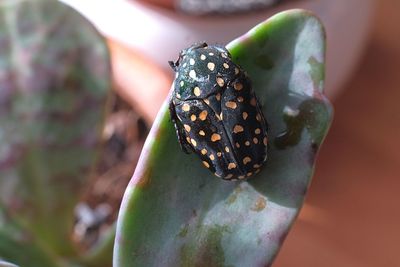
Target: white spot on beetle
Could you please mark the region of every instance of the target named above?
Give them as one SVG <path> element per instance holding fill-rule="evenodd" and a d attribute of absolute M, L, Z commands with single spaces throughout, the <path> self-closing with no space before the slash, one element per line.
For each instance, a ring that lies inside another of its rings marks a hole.
<path fill-rule="evenodd" d="M 191 79 L 196 79 L 196 72 L 193 70 L 192 69 L 189 73 L 189 77 L 193 78 Z"/>

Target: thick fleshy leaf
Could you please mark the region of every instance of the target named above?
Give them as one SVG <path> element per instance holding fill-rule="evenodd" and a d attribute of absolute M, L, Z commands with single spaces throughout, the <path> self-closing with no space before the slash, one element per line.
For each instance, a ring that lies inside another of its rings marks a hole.
<path fill-rule="evenodd" d="M 70 235 L 74 221 L 73 210 L 97 154 L 101 128 L 105 111 L 105 105 L 111 82 L 108 52 L 104 40 L 92 26 L 77 12 L 57 1 L 47 0 L 30 0 L 20 1 L 6 0 L 0 2 L 0 251 L 0 258 L 8 259 L 23 266 L 36 266 L 23 248 L 32 248 L 45 251 L 49 255 L 71 255 L 76 254 L 70 243 Z M 39 266 L 47 266 L 44 262 Z"/>
<path fill-rule="evenodd" d="M 268 153 L 269 159 L 259 174 L 246 182 L 229 182 L 218 179 L 205 169 L 195 155 L 186 155 L 180 151 L 166 105 L 162 108 L 145 145 L 139 164 L 125 194 L 119 217 L 114 254 L 114 263 L 116 267 L 139 266 L 269 266 L 272 262 L 302 205 L 312 174 L 317 151 L 329 127 L 332 116 L 332 107 L 323 95 L 325 35 L 320 21 L 307 11 L 293 10 L 278 14 L 231 43 L 227 46 L 233 57 L 249 74 L 269 125 L 270 147 Z"/>
<path fill-rule="evenodd" d="M 17 267 L 17 266 L 11 263 L 0 260 L 0 267 Z"/>

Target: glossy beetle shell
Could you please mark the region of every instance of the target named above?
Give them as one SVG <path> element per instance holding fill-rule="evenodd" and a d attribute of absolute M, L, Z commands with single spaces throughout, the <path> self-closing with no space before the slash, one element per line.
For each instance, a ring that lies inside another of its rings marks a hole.
<path fill-rule="evenodd" d="M 171 118 L 177 131 L 178 138 L 184 151 L 188 153 L 193 152 L 197 154 L 205 166 L 217 176 L 229 180 L 247 178 L 258 172 L 265 161 L 267 156 L 267 124 L 263 115 L 247 74 L 237 65 L 233 62 L 229 53 L 223 46 L 208 46 L 206 43 L 192 46 L 182 51 L 177 62 L 170 62 L 171 67 L 175 70 L 176 76 L 170 103 Z"/>

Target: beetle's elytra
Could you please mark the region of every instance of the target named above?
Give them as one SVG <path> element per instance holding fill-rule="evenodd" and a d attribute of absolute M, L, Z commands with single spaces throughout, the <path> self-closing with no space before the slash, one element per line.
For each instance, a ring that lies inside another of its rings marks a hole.
<path fill-rule="evenodd" d="M 182 148 L 187 153 L 194 152 L 199 156 L 204 166 L 217 176 L 227 180 L 245 179 L 259 172 L 267 156 L 267 124 L 247 74 L 236 64 L 232 61 L 230 53 L 223 47 L 204 43 L 195 45 L 181 51 L 177 62 L 169 62 L 176 73 L 170 104 L 170 110 L 171 118 L 175 126 L 178 138 Z"/>

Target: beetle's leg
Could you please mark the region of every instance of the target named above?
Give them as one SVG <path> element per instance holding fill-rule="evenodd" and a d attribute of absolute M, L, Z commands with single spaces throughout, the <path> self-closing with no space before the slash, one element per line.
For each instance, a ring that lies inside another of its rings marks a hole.
<path fill-rule="evenodd" d="M 172 101 L 170 101 L 169 108 L 170 113 L 172 122 L 173 122 L 181 149 L 187 154 L 190 154 L 193 150 L 191 146 L 187 143 L 185 138 L 185 134 L 183 131 L 183 126 L 180 122 L 176 114 L 175 107 Z"/>
<path fill-rule="evenodd" d="M 168 61 L 168 63 L 172 69 L 176 72 L 177 70 L 178 64 L 179 66 L 178 61 L 174 62 L 172 61 Z"/>

